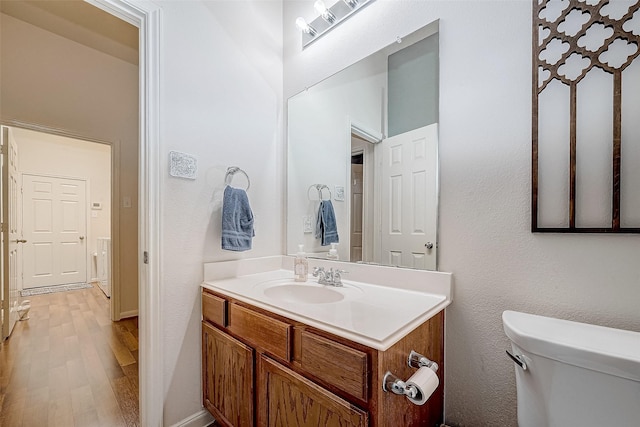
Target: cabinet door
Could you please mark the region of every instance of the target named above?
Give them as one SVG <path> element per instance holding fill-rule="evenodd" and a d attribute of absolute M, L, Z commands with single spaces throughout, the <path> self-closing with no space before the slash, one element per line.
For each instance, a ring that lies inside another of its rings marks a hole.
<path fill-rule="evenodd" d="M 259 394 L 259 425 L 271 427 L 311 427 L 338 426 L 343 427 L 354 426 L 363 427 L 368 425 L 368 418 L 367 413 L 310 381 L 289 369 L 262 355 L 260 359 Z"/>
<path fill-rule="evenodd" d="M 240 427 L 253 426 L 254 422 L 254 401 L 253 382 L 254 376 L 253 349 L 247 346 L 203 321 L 202 326 L 203 352 L 203 398 L 205 407 L 210 411 L 217 421 L 225 425 Z"/>

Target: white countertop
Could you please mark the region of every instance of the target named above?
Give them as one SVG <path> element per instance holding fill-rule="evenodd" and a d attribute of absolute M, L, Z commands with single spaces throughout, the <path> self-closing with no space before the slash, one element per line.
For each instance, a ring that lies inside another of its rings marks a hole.
<path fill-rule="evenodd" d="M 451 275 L 447 273 L 430 272 L 375 266 L 360 266 L 351 269 L 361 272 L 343 279 L 344 287 L 330 287 L 326 290 L 338 292 L 344 297 L 339 301 L 318 304 L 286 301 L 286 298 L 271 298 L 265 289 L 282 284 L 293 283 L 293 271 L 287 268 L 291 263 L 290 257 L 270 257 L 257 259 L 205 264 L 205 281 L 203 287 L 292 319 L 379 350 L 386 350 L 418 326 L 442 310 L 451 303 L 450 293 Z M 344 263 L 309 260 L 311 264 L 340 268 L 354 266 Z M 385 277 L 393 283 L 386 286 L 357 280 L 368 277 L 376 276 L 379 283 Z M 304 286 L 322 288 L 310 274 L 308 281 L 301 284 Z M 434 274 L 434 286 L 429 287 L 429 273 Z M 411 281 L 421 280 L 423 287 Z M 447 293 L 446 286 L 447 278 L 449 289 Z M 244 262 L 250 265 L 237 265 Z M 434 289 L 439 292 L 429 292 Z"/>

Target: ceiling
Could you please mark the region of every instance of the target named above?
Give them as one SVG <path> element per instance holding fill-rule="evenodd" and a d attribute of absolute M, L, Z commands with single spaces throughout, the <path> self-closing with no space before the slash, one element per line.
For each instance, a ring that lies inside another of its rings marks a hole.
<path fill-rule="evenodd" d="M 0 0 L 0 12 L 45 30 L 133 64 L 138 65 L 138 28 L 105 12 L 98 8 L 82 0 L 43 1 L 8 1 Z"/>

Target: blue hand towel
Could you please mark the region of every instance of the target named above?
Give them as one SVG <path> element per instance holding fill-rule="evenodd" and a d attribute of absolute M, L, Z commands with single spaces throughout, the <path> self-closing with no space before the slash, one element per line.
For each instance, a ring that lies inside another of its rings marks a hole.
<path fill-rule="evenodd" d="M 227 186 L 224 191 L 222 214 L 222 249 L 234 251 L 243 251 L 250 250 L 252 245 L 252 239 L 255 235 L 253 226 L 254 222 L 253 214 L 250 207 L 248 197 L 245 190 Z"/>
<path fill-rule="evenodd" d="M 321 246 L 327 246 L 331 243 L 339 243 L 339 238 L 337 230 L 337 226 L 334 209 L 331 200 L 322 200 L 319 207 L 316 224 L 315 237 L 317 238 L 321 238 Z"/>

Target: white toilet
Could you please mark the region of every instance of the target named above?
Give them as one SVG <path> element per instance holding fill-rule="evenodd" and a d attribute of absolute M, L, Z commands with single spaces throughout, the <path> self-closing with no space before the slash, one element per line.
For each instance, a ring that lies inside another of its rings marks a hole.
<path fill-rule="evenodd" d="M 640 333 L 545 317 L 512 311 L 505 311 L 502 316 L 505 333 L 512 342 L 512 355 L 515 359 L 518 423 L 519 427 L 593 427 L 597 426 L 640 427 Z"/>

